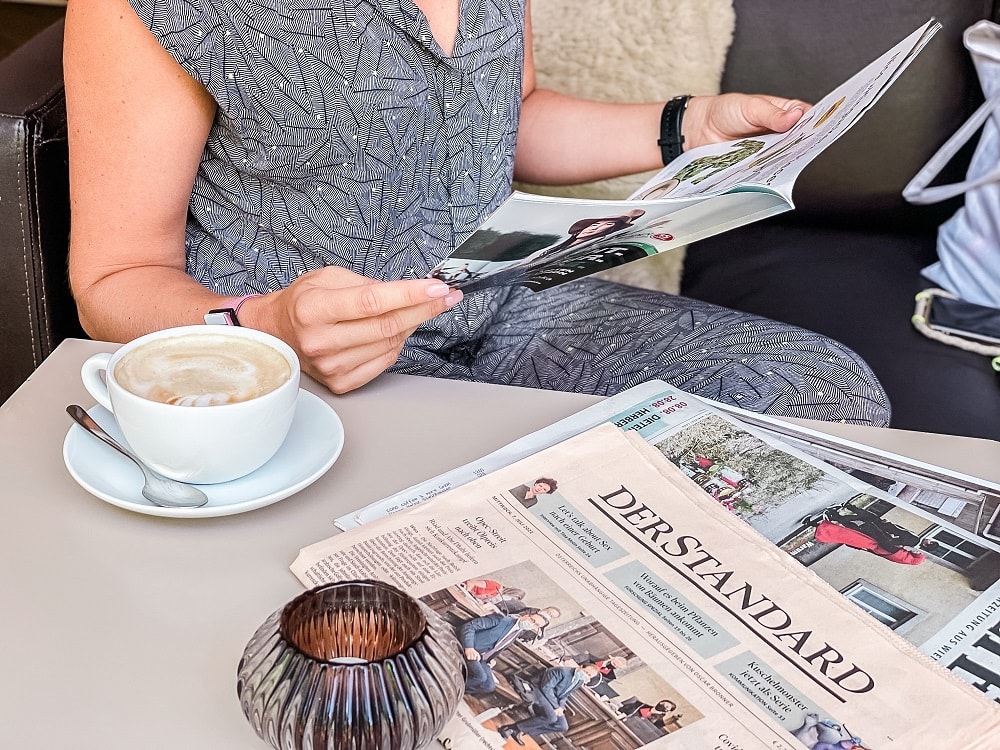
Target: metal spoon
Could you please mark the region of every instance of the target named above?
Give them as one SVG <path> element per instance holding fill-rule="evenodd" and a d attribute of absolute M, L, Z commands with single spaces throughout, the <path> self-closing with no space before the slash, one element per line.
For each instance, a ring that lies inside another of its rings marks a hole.
<path fill-rule="evenodd" d="M 181 508 L 204 506 L 208 501 L 208 496 L 195 486 L 164 477 L 148 467 L 138 458 L 114 439 L 79 405 L 72 404 L 66 407 L 67 413 L 83 428 L 133 461 L 142 471 L 145 480 L 141 495 L 155 505 L 162 507 Z"/>

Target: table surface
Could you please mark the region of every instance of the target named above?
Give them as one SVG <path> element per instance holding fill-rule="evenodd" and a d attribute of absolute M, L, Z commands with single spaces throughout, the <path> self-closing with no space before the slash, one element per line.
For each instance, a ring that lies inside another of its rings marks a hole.
<path fill-rule="evenodd" d="M 94 404 L 79 380 L 79 365 L 93 352 L 114 350 L 113 344 L 68 339 L 0 409 L 0 448 L 5 519 L 0 528 L 0 595 L 4 601 L 0 691 L 0 746 L 113 750 L 120 748 L 265 748 L 242 715 L 235 692 L 235 670 L 246 641 L 269 614 L 303 590 L 288 568 L 300 548 L 336 533 L 332 520 L 400 489 L 464 463 L 597 401 L 596 397 L 387 374 L 348 396 L 334 396 L 307 378 L 303 386 L 333 405 L 345 424 L 346 445 L 334 467 L 312 486 L 274 505 L 237 515 L 189 520 L 149 516 L 117 508 L 89 494 L 74 482 L 62 462 L 62 444 L 71 423 L 64 410 L 68 403 Z M 919 433 L 808 423 L 842 436 L 1000 482 L 1000 442 Z"/>

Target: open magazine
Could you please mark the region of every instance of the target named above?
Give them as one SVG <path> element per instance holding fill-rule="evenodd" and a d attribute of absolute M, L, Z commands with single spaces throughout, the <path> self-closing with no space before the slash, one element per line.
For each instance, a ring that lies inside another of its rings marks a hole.
<path fill-rule="evenodd" d="M 918 748 L 984 750 L 1000 747 L 1000 711 L 982 692 L 958 679 L 828 586 L 815 570 L 791 559 L 703 489 L 710 481 L 736 478 L 696 460 L 681 471 L 671 454 L 700 455 L 701 443 L 716 444 L 706 423 L 694 433 L 674 432 L 663 445 L 650 446 L 638 432 L 604 424 L 435 498 L 302 550 L 291 569 L 305 585 L 369 576 L 387 580 L 417 596 L 453 624 L 467 656 L 466 698 L 440 737 L 448 748 L 503 747 L 534 743 L 565 748 L 638 747 L 815 750 Z M 921 565 L 901 565 L 869 551 L 854 550 L 862 574 L 879 565 L 916 585 Z M 805 467 L 777 466 L 775 473 L 811 473 Z M 936 602 L 943 609 L 953 605 L 946 595 Z M 871 504 L 855 497 L 859 511 Z M 713 478 L 698 482 L 699 471 Z M 548 491 L 531 493 L 541 483 Z"/>
<path fill-rule="evenodd" d="M 788 132 L 754 137 L 692 149 L 665 167 L 626 201 L 613 201 L 555 198 L 516 192 L 447 258 L 433 268 L 429 274 L 467 292 L 495 286 L 520 285 L 536 291 L 699 240 L 792 209 L 792 186 L 803 168 L 858 121 L 896 79 L 941 25 L 932 19 L 813 106 Z"/>
<path fill-rule="evenodd" d="M 524 437 L 480 459 L 410 487 L 334 522 L 342 529 L 352 529 L 415 506 L 606 422 L 641 438 L 673 464 L 712 502 L 755 529 L 775 546 L 826 581 L 853 604 L 998 702 L 1000 695 L 1000 485 L 837 438 L 798 425 L 705 401 L 656 379 L 634 387 Z"/>

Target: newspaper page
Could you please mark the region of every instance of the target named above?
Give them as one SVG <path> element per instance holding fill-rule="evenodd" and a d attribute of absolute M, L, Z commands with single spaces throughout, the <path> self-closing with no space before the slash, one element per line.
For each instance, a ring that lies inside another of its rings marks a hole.
<path fill-rule="evenodd" d="M 981 689 L 989 698 L 1000 700 L 1000 540 L 994 539 L 1000 496 L 997 485 L 882 452 L 841 444 L 835 456 L 830 449 L 818 457 L 788 443 L 791 431 L 809 437 L 814 453 L 831 438 L 801 427 L 713 404 L 673 388 L 662 381 L 650 381 L 599 403 L 476 461 L 399 493 L 336 523 L 347 529 L 419 503 L 605 422 L 642 438 L 682 471 L 704 494 L 735 517 L 741 519 L 874 618 Z M 544 496 L 544 485 L 530 495 Z"/>
<path fill-rule="evenodd" d="M 928 527 L 928 536 L 945 544 L 936 550 L 932 561 L 961 576 L 955 579 L 956 590 L 962 592 L 964 601 L 943 608 L 948 621 L 920 644 L 920 649 L 1000 703 L 1000 569 L 996 543 L 1000 541 L 1000 485 L 891 454 L 771 418 L 731 410 L 730 416 L 754 425 L 758 434 L 768 434 L 887 492 L 897 502 L 911 504 L 942 524 Z M 906 628 L 905 622 L 897 625 L 898 619 L 907 619 L 906 610 L 918 613 L 910 621 L 920 618 L 919 607 L 914 603 L 920 592 L 897 584 L 901 606 L 896 616 L 879 614 L 891 627 Z M 936 607 L 936 597 L 927 597 L 928 606 Z M 946 602 L 951 596 L 941 591 L 940 598 Z M 876 599 L 872 602 L 881 608 L 887 606 Z M 914 633 L 914 643 L 921 637 Z"/>
<path fill-rule="evenodd" d="M 291 569 L 306 586 L 359 577 L 378 577 L 411 592 L 452 623 L 467 657 L 466 699 L 440 739 L 450 748 L 501 747 L 539 743 L 566 748 L 629 747 L 809 750 L 920 748 L 975 750 L 1000 747 L 1000 712 L 985 697 L 890 632 L 735 517 L 634 432 L 605 424 L 439 497 L 302 550 Z M 530 488 L 540 476 L 550 479 L 552 491 L 531 497 Z"/>
<path fill-rule="evenodd" d="M 482 226 L 428 274 L 468 293 L 496 286 L 520 285 L 536 291 L 674 248 L 792 209 L 792 188 L 799 173 L 828 146 L 852 127 L 876 102 L 941 26 L 932 19 L 819 101 L 788 132 L 767 134 L 693 149 L 666 166 L 626 201 L 610 201 L 555 198 L 515 192 Z"/>

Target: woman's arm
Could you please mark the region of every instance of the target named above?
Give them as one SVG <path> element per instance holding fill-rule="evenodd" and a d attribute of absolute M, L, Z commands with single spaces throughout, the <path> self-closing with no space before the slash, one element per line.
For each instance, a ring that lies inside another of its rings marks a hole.
<path fill-rule="evenodd" d="M 70 154 L 71 233 L 70 280 L 85 331 L 96 338 L 120 341 L 166 326 L 196 323 L 218 298 L 185 274 L 184 233 L 188 201 L 202 151 L 215 110 L 213 100 L 158 44 L 125 0 L 76 0 L 67 7 L 64 58 Z"/>
<path fill-rule="evenodd" d="M 536 86 L 532 47 L 529 0 L 525 23 L 525 57 L 522 110 L 515 161 L 516 179 L 536 184 L 574 184 L 655 169 L 663 166 L 658 140 L 660 117 L 665 102 L 637 103 L 606 103 L 572 97 Z M 801 102 L 777 97 L 727 94 L 715 96 L 695 96 L 689 102 L 682 124 L 685 150 L 698 146 L 768 132 L 784 132 L 796 122 L 808 106 Z"/>
<path fill-rule="evenodd" d="M 158 43 L 125 0 L 72 0 L 67 9 L 64 59 L 69 132 L 71 208 L 70 279 L 84 329 L 95 338 L 121 342 L 163 327 L 202 323 L 204 313 L 226 301 L 185 274 L 184 236 L 190 193 L 215 112 L 215 101 Z M 395 361 L 404 342 L 417 326 L 456 304 L 463 296 L 437 280 L 378 282 L 333 265 L 303 275 L 284 290 L 249 300 L 240 311 L 242 323 L 283 337 L 299 354 L 304 369 L 336 392 L 351 390 L 372 379 Z"/>

